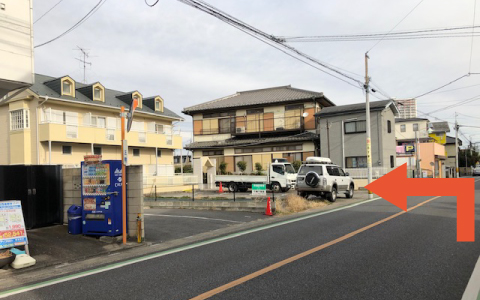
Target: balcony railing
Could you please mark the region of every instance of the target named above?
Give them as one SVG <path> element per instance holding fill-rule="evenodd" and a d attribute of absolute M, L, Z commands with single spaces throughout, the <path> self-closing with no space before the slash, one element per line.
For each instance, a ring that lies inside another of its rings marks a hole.
<path fill-rule="evenodd" d="M 270 117 L 259 114 L 254 115 L 239 116 L 215 119 L 203 119 L 201 128 L 194 128 L 194 135 L 201 135 L 225 134 L 238 135 L 243 135 L 263 133 L 273 133 L 293 131 L 304 131 L 306 128 L 304 118 L 301 116 L 294 116 Z M 315 129 L 314 127 L 306 129 Z"/>

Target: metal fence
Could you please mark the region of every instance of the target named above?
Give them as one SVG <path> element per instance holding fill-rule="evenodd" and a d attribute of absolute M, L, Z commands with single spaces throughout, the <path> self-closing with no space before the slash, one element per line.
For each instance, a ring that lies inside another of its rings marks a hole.
<path fill-rule="evenodd" d="M 348 172 L 352 178 L 357 179 L 367 179 L 368 177 L 368 169 L 366 168 L 346 168 L 344 172 Z M 386 167 L 373 167 L 372 170 L 372 179 L 376 179 L 386 174 L 390 171 L 390 169 Z"/>

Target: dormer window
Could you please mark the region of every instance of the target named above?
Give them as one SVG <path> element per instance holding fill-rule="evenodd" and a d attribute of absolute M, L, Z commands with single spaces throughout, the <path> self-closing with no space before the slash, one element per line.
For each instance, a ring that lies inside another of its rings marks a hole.
<path fill-rule="evenodd" d="M 72 90 L 72 86 L 70 82 L 66 81 L 64 81 L 62 85 L 62 93 L 68 95 L 70 95 Z"/>
<path fill-rule="evenodd" d="M 74 81 L 68 77 L 64 77 L 61 81 L 61 94 L 73 97 L 75 97 L 75 90 Z"/>
<path fill-rule="evenodd" d="M 94 88 L 94 100 L 101 101 L 101 95 L 102 91 L 99 87 L 95 87 L 97 88 Z"/>
<path fill-rule="evenodd" d="M 142 109 L 142 105 L 143 99 L 142 95 L 138 92 L 134 92 L 133 94 L 132 92 L 132 99 L 135 99 L 135 96 L 138 100 L 138 108 L 141 109 Z"/>
<path fill-rule="evenodd" d="M 161 106 L 160 100 L 157 99 L 155 102 L 155 110 L 160 111 L 160 104 Z"/>

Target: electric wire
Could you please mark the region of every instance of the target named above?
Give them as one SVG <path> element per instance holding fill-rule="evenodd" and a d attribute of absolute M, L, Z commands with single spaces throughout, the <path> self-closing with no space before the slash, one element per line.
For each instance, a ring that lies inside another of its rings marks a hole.
<path fill-rule="evenodd" d="M 61 0 L 58 2 L 52 7 L 42 15 L 35 21 L 32 23 L 34 24 L 38 22 L 39 21 L 52 10 L 62 2 L 64 0 Z"/>
<path fill-rule="evenodd" d="M 418 4 L 404 17 L 386 34 L 376 43 L 368 50 L 367 49 L 367 53 L 373 49 L 376 46 L 386 37 L 401 23 L 419 6 L 424 0 L 420 0 Z"/>
<path fill-rule="evenodd" d="M 471 74 L 465 74 L 441 86 L 429 91 L 414 97 L 411 97 L 417 99 L 424 96 L 432 93 L 441 89 L 458 81 L 464 78 L 465 77 L 467 77 Z"/>
<path fill-rule="evenodd" d="M 154 7 L 159 1 L 160 0 L 156 0 L 153 4 L 150 4 L 146 1 L 148 0 L 145 0 L 145 4 L 150 7 Z"/>
<path fill-rule="evenodd" d="M 77 28 L 98 10 L 106 1 L 107 0 L 100 0 L 86 15 L 66 31 L 54 38 L 41 44 L 34 46 L 34 48 L 36 48 L 41 47 L 59 39 L 72 31 Z"/>

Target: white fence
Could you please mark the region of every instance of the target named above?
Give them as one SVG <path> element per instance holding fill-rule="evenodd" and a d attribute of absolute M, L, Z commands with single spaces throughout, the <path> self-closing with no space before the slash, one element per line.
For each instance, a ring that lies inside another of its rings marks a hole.
<path fill-rule="evenodd" d="M 366 168 L 346 168 L 345 171 L 349 173 L 352 178 L 357 179 L 364 179 L 368 178 L 368 169 Z M 376 179 L 386 174 L 390 171 L 390 169 L 386 167 L 373 167 L 372 170 L 372 179 Z"/>

